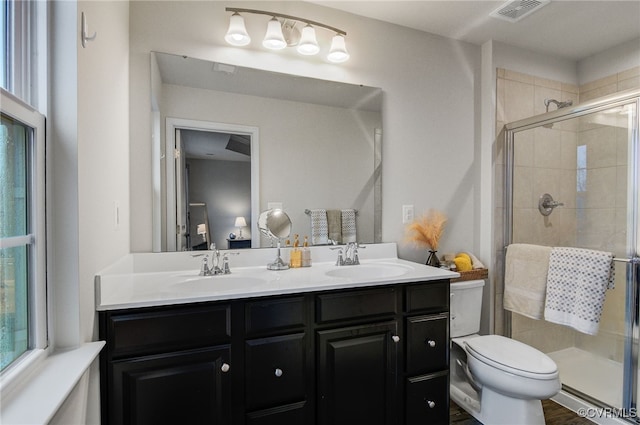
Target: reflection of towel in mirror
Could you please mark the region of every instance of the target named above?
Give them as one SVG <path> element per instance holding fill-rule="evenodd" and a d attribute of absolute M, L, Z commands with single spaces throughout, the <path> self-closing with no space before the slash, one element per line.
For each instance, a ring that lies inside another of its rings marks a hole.
<path fill-rule="evenodd" d="M 579 248 L 560 247 L 552 249 L 550 257 L 547 286 L 546 302 L 544 316 L 547 321 L 568 326 L 586 334 L 593 335 L 597 333 L 604 303 L 606 290 L 613 289 L 615 276 L 612 253 Z"/>
<path fill-rule="evenodd" d="M 354 209 L 344 209 L 341 211 L 342 221 L 342 242 L 345 243 L 353 242 L 357 242 L 356 227 L 356 213 Z"/>
<path fill-rule="evenodd" d="M 329 240 L 335 241 L 337 243 L 342 243 L 342 215 L 340 210 L 327 210 L 328 230 L 328 236 Z"/>
<path fill-rule="evenodd" d="M 310 211 L 311 229 L 311 241 L 313 245 L 324 245 L 328 244 L 328 232 L 327 213 L 325 209 L 313 209 Z"/>
<path fill-rule="evenodd" d="M 508 246 L 505 261 L 504 309 L 538 320 L 543 317 L 547 280 L 547 272 L 551 247 L 526 244 L 512 244 Z"/>

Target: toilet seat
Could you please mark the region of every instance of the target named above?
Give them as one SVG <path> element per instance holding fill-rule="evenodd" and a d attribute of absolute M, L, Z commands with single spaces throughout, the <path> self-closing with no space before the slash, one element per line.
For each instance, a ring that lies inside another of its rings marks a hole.
<path fill-rule="evenodd" d="M 559 375 L 556 363 L 545 354 L 534 348 L 515 340 L 497 335 L 487 335 L 469 339 L 464 342 L 467 349 L 467 354 L 488 365 L 504 372 L 519 376 L 540 380 L 550 380 L 557 379 Z"/>

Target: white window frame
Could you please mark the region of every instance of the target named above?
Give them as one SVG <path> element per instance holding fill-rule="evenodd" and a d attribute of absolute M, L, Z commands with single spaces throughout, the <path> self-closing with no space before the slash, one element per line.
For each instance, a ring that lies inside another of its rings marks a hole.
<path fill-rule="evenodd" d="M 2 27 L 7 33 L 2 35 L 2 41 L 6 43 L 8 58 L 3 58 L 4 65 L 12 69 L 5 69 L 8 78 L 6 90 L 0 87 L 0 107 L 3 113 L 33 129 L 29 152 L 30 168 L 27 172 L 29 181 L 29 236 L 26 236 L 31 246 L 29 252 L 29 299 L 28 303 L 29 337 L 29 346 L 27 351 L 20 356 L 0 374 L 0 400 L 4 398 L 23 382 L 50 353 L 49 340 L 51 322 L 50 317 L 46 268 L 47 239 L 45 202 L 46 198 L 45 116 L 47 110 L 48 40 L 48 2 L 43 0 L 31 1 L 10 0 L 11 4 L 11 28 Z M 3 248 L 23 245 L 26 240 L 22 238 L 5 238 L 0 244 Z"/>
<path fill-rule="evenodd" d="M 27 171 L 29 196 L 29 235 L 0 239 L 0 248 L 10 248 L 20 246 L 30 245 L 29 256 L 29 300 L 28 304 L 29 330 L 29 349 L 4 370 L 0 376 L 0 391 L 5 392 L 21 371 L 38 361 L 48 352 L 46 261 L 46 211 L 45 202 L 46 198 L 45 177 L 45 117 L 33 108 L 3 89 L 0 89 L 1 105 L 2 113 L 27 126 L 33 130 L 29 142 L 29 167 Z"/>

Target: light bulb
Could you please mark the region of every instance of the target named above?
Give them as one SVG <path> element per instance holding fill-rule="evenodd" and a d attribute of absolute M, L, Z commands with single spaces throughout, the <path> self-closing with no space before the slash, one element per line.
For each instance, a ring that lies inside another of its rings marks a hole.
<path fill-rule="evenodd" d="M 313 55 L 317 54 L 320 50 L 316 39 L 315 32 L 314 28 L 310 25 L 306 25 L 302 31 L 301 38 L 297 48 L 298 53 L 305 55 Z"/>
<path fill-rule="evenodd" d="M 284 38 L 281 25 L 277 18 L 273 17 L 268 23 L 267 30 L 263 42 L 263 46 L 270 49 L 277 50 L 283 49 L 287 44 Z"/>
<path fill-rule="evenodd" d="M 346 48 L 344 36 L 340 34 L 336 34 L 332 40 L 330 51 L 327 57 L 328 60 L 335 63 L 339 63 L 344 62 L 348 60 L 350 56 Z"/>
<path fill-rule="evenodd" d="M 235 11 L 230 18 L 230 22 L 228 30 L 225 36 L 225 40 L 230 44 L 236 46 L 244 46 L 250 43 L 251 39 L 246 30 L 244 22 L 244 18 Z"/>

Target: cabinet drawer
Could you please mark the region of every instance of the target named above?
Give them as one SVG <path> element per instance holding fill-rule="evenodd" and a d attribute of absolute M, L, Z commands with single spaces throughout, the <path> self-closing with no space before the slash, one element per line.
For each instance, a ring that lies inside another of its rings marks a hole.
<path fill-rule="evenodd" d="M 449 425 L 449 386 L 448 373 L 444 371 L 436 374 L 421 376 L 408 379 L 406 387 L 406 425 L 422 425 L 426 424 L 435 425 Z"/>
<path fill-rule="evenodd" d="M 303 296 L 299 297 L 291 297 L 276 299 L 263 300 L 248 302 L 245 307 L 245 319 L 246 335 L 251 336 L 268 333 L 280 332 L 292 329 L 304 327 L 307 323 L 307 305 Z"/>
<path fill-rule="evenodd" d="M 397 312 L 396 293 L 396 288 L 382 288 L 357 291 L 353 291 L 318 295 L 316 299 L 316 307 L 317 321 L 320 323 L 342 320 L 349 320 L 367 317 L 388 315 L 392 315 Z"/>
<path fill-rule="evenodd" d="M 298 401 L 305 399 L 306 393 L 306 337 L 304 333 L 249 340 L 245 344 L 245 383 L 246 405 L 247 410 L 255 410 Z"/>
<path fill-rule="evenodd" d="M 112 359 L 129 355 L 149 354 L 215 345 L 229 341 L 230 335 L 230 306 L 226 305 L 176 308 L 165 308 L 161 310 L 110 315 L 107 322 L 107 339 L 111 346 Z"/>
<path fill-rule="evenodd" d="M 406 339 L 407 343 L 406 350 L 407 361 L 406 365 L 407 373 L 411 375 L 419 373 L 429 372 L 448 368 L 449 354 L 448 315 L 444 313 L 436 315 L 416 316 L 407 318 L 406 331 Z"/>
<path fill-rule="evenodd" d="M 409 312 L 422 311 L 432 311 L 436 312 L 443 311 L 448 311 L 449 307 L 449 301 L 450 293 L 448 280 L 444 280 L 426 284 L 411 284 L 406 287 L 405 300 L 405 311 Z"/>
<path fill-rule="evenodd" d="M 289 405 L 277 407 L 256 412 L 248 413 L 246 416 L 246 425 L 294 425 L 309 424 L 313 423 L 310 409 L 307 406 L 308 402 L 304 401 Z"/>

